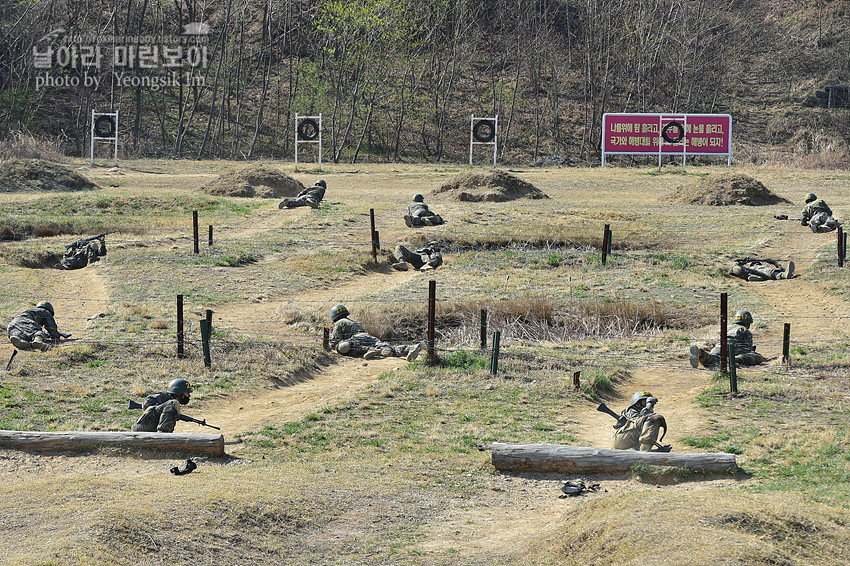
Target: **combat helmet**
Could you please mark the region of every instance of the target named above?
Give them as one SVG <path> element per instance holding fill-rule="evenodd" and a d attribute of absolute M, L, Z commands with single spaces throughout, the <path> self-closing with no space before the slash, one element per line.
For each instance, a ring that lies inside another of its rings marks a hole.
<path fill-rule="evenodd" d="M 736 324 L 742 324 L 740 325 L 749 324 L 753 324 L 753 318 L 751 314 L 748 310 L 740 310 L 736 312 L 734 319 Z"/>
<path fill-rule="evenodd" d="M 55 313 L 54 308 L 50 302 L 46 301 L 40 301 L 36 306 L 36 308 L 42 308 L 48 311 L 52 315 L 56 314 Z"/>
<path fill-rule="evenodd" d="M 167 392 L 172 394 L 179 395 L 186 393 L 191 393 L 192 389 L 189 383 L 186 379 L 178 378 L 171 381 L 167 390 Z"/>
<path fill-rule="evenodd" d="M 424 202 L 424 198 L 422 194 L 418 193 L 413 196 L 413 201 L 416 202 Z"/>
<path fill-rule="evenodd" d="M 319 179 L 315 184 L 316 186 L 320 186 L 326 189 L 327 187 L 325 180 L 321 179 Z"/>
<path fill-rule="evenodd" d="M 647 399 L 654 396 L 647 391 L 639 391 L 634 393 L 631 399 L 630 406 L 632 406 L 638 402 L 642 399 Z"/>
<path fill-rule="evenodd" d="M 333 323 L 342 318 L 346 317 L 350 314 L 346 307 L 342 304 L 338 304 L 330 310 L 330 317 Z"/>
<path fill-rule="evenodd" d="M 807 193 L 805 196 L 805 203 L 807 204 L 817 199 L 817 196 L 813 193 Z"/>

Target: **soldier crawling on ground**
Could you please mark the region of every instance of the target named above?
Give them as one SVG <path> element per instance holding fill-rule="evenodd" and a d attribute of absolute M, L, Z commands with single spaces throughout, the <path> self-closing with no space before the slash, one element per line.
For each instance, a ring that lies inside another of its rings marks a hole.
<path fill-rule="evenodd" d="M 396 262 L 392 264 L 393 268 L 400 271 L 407 271 L 409 263 L 415 270 L 426 271 L 434 269 L 443 264 L 441 249 L 438 243 L 432 241 L 427 245 L 412 252 L 407 248 L 401 245 L 397 246 L 394 254 Z"/>
<path fill-rule="evenodd" d="M 79 269 L 85 267 L 90 263 L 94 263 L 107 254 L 105 239 L 106 234 L 101 234 L 96 236 L 81 239 L 67 246 L 59 265 L 60 268 L 68 270 Z"/>
<path fill-rule="evenodd" d="M 131 430 L 135 432 L 160 432 L 169 433 L 173 432 L 180 415 L 180 405 L 189 404 L 192 388 L 187 380 L 178 378 L 171 381 L 166 391 L 150 395 L 145 400 L 142 405 L 143 413 L 132 426 Z"/>
<path fill-rule="evenodd" d="M 53 343 L 57 342 L 62 338 L 68 338 L 72 334 L 59 332 L 54 317 L 54 308 L 50 302 L 42 301 L 33 308 L 27 310 L 15 317 L 7 326 L 7 335 L 10 341 L 16 348 L 25 351 L 34 350 L 47 351 Z"/>
<path fill-rule="evenodd" d="M 630 406 L 621 412 L 612 437 L 612 449 L 669 452 L 671 448 L 668 444 L 664 446 L 659 444 L 659 431 L 663 428 L 662 441 L 667 429 L 666 419 L 661 415 L 654 412 L 654 407 L 658 400 L 646 391 L 638 391 L 631 397 Z"/>
<path fill-rule="evenodd" d="M 735 361 L 737 365 L 746 366 L 760 365 L 768 360 L 755 350 L 752 334 L 749 328 L 753 321 L 751 313 L 746 310 L 741 310 L 735 313 L 734 324 L 727 327 L 727 345 L 733 345 L 735 349 Z M 696 345 L 690 346 L 690 365 L 695 368 L 701 365 L 709 369 L 714 369 L 719 365 L 721 346 L 719 342 L 709 351 Z"/>
<path fill-rule="evenodd" d="M 408 361 L 412 361 L 417 358 L 421 349 L 421 344 L 411 345 L 391 346 L 366 332 L 360 324 L 348 318 L 350 313 L 345 306 L 338 304 L 331 309 L 330 316 L 333 326 L 329 339 L 329 345 L 340 354 L 357 357 L 361 356 L 368 360 L 380 357 L 403 357 Z"/>
<path fill-rule="evenodd" d="M 808 193 L 805 197 L 806 206 L 802 212 L 801 217 L 801 225 L 806 226 L 808 225 L 813 232 L 818 233 L 824 233 L 834 231 L 841 224 L 832 217 L 832 212 L 828 205 L 822 199 L 818 199 L 814 193 Z"/>
<path fill-rule="evenodd" d="M 416 193 L 413 198 L 413 202 L 408 206 L 408 214 L 404 216 L 405 223 L 408 227 L 431 226 L 441 225 L 445 222 L 440 216 L 429 210 L 428 206 L 424 202 L 424 195 Z"/>
<path fill-rule="evenodd" d="M 308 206 L 314 209 L 318 209 L 320 203 L 324 197 L 327 186 L 325 181 L 321 179 L 316 182 L 314 186 L 305 189 L 298 193 L 297 197 L 291 198 L 285 198 L 279 205 L 279 209 L 300 207 L 304 206 Z"/>
<path fill-rule="evenodd" d="M 736 259 L 734 264 L 728 273 L 733 276 L 749 281 L 758 281 L 788 279 L 792 278 L 794 273 L 795 265 L 793 261 L 789 261 L 787 269 L 783 268 L 778 261 L 771 259 L 758 259 L 748 257 L 740 259 Z"/>

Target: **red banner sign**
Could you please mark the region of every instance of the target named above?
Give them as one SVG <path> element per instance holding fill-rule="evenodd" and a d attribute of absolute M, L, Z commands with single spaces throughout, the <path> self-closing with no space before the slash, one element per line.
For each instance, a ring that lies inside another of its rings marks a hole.
<path fill-rule="evenodd" d="M 716 114 L 645 114 L 608 113 L 603 115 L 603 138 L 602 149 L 604 162 L 604 154 L 652 154 L 675 155 L 731 155 L 731 116 Z"/>

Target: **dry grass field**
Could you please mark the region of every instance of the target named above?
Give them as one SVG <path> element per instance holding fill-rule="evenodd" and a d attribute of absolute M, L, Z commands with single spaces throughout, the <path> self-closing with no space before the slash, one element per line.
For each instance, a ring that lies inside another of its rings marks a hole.
<path fill-rule="evenodd" d="M 0 230 L 26 238 L 0 241 L 0 315 L 4 323 L 41 299 L 53 302 L 59 328 L 73 338 L 45 353 L 20 352 L 6 372 L 12 345 L 0 345 L 0 430 L 128 430 L 136 415 L 125 406 L 183 376 L 195 389 L 186 413 L 222 427 L 227 457 L 197 458 L 198 470 L 181 477 L 168 472 L 188 455 L 103 448 L 93 452 L 35 453 L 0 448 L 0 564 L 116 564 L 565 565 L 849 565 L 850 382 L 849 267 L 837 268 L 835 233 L 815 235 L 796 221 L 807 191 L 827 200 L 839 220 L 850 218 L 850 172 L 738 166 L 733 171 L 752 176 L 793 205 L 722 207 L 674 204 L 670 195 L 726 168 L 721 166 L 603 168 L 528 168 L 509 171 L 546 193 L 550 199 L 469 203 L 431 195 L 466 166 L 325 164 L 321 172 L 289 163 L 265 163 L 308 185 L 323 177 L 329 188 L 320 209 L 278 210 L 278 199 L 210 196 L 199 188 L 239 163 L 150 160 L 122 161 L 118 170 L 74 159 L 67 164 L 99 185 L 89 192 L 0 192 Z M 612 419 L 594 410 L 601 399 L 618 412 L 640 388 L 656 394 L 675 451 L 734 452 L 740 468 L 718 476 L 681 469 L 634 467 L 629 473 L 576 476 L 498 473 L 481 447 L 492 442 L 538 442 L 608 447 Z M 428 280 L 436 280 L 438 365 L 387 358 L 367 362 L 326 352 L 320 346 L 330 307 L 343 302 L 372 334 L 403 344 L 425 340 Z M 730 314 L 747 307 L 755 316 L 754 339 L 768 364 L 738 370 L 738 395 L 731 395 L 727 377 L 688 365 L 687 346 L 716 338 L 721 292 L 728 292 Z M 750 255 L 796 262 L 792 280 L 747 283 L 724 275 L 734 258 Z M 393 271 L 388 254 L 396 244 L 415 246 L 433 240 L 445 245 L 445 265 L 429 273 Z M 84 269 L 64 272 L 50 267 L 67 243 L 105 231 L 109 255 Z M 401 218 L 416 192 L 448 222 L 443 226 L 410 230 Z M 479 350 L 480 310 L 488 311 L 490 332 L 501 332 L 499 372 L 489 373 L 489 350 Z M 198 320 L 213 310 L 212 367 L 204 368 Z M 599 482 L 600 492 L 560 499 L 562 482 L 571 478 Z M 177 359 L 176 296 L 184 296 L 186 358 Z M 371 256 L 369 209 L 373 209 L 382 249 L 376 263 Z M 791 365 L 781 364 L 783 324 L 791 323 Z M 607 223 L 613 232 L 611 253 L 602 265 L 602 233 Z M 193 252 L 192 211 L 199 215 L 200 253 Z M 180 422 L 176 432 L 200 432 L 196 424 Z M 574 371 L 581 371 L 581 389 L 571 387 Z"/>

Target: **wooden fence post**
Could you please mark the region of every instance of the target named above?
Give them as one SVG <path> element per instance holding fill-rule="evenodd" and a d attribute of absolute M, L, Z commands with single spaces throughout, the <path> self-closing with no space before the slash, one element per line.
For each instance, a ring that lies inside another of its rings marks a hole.
<path fill-rule="evenodd" d="M 783 352 L 782 363 L 789 365 L 791 361 L 790 356 L 790 323 L 784 323 L 783 342 Z"/>
<path fill-rule="evenodd" d="M 602 253 L 601 257 L 601 261 L 602 265 L 606 265 L 609 244 L 610 232 L 610 225 L 605 223 L 603 234 Z"/>
<path fill-rule="evenodd" d="M 204 364 L 206 368 L 211 368 L 210 338 L 211 330 L 209 322 L 207 319 L 200 319 L 200 328 L 202 340 L 202 345 Z"/>
<path fill-rule="evenodd" d="M 178 358 L 185 358 L 184 349 L 184 333 L 183 324 L 184 320 L 183 313 L 183 295 L 181 294 L 177 296 L 177 354 Z"/>
<path fill-rule="evenodd" d="M 198 219 L 198 211 L 193 211 L 193 249 L 195 254 L 199 254 L 199 242 Z"/>
<path fill-rule="evenodd" d="M 435 325 L 436 303 L 436 280 L 429 280 L 428 314 L 427 347 L 427 363 L 432 366 L 436 363 L 435 340 Z"/>
<path fill-rule="evenodd" d="M 373 261 L 377 263 L 377 250 L 375 228 L 375 222 L 374 211 L 373 207 L 370 211 L 370 220 L 371 250 Z"/>
<path fill-rule="evenodd" d="M 575 371 L 573 374 L 573 385 L 574 389 L 579 389 L 580 387 L 580 371 Z"/>
<path fill-rule="evenodd" d="M 212 246 L 213 244 L 213 225 L 208 225 L 208 246 Z"/>

